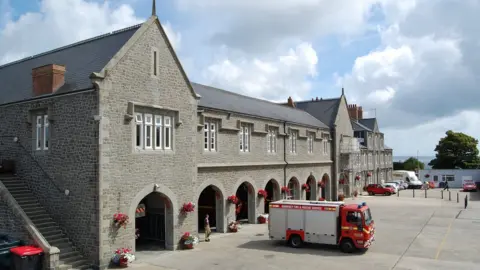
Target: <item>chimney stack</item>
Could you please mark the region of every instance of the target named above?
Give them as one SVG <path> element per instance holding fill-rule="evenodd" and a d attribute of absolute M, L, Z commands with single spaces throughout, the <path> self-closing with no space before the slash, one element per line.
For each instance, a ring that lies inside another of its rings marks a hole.
<path fill-rule="evenodd" d="M 319 100 L 317 96 L 316 99 L 317 102 Z"/>
<path fill-rule="evenodd" d="M 288 101 L 287 105 L 293 108 L 295 108 L 296 107 L 294 103 L 292 97 L 291 99 L 291 95 L 288 99 Z"/>
<path fill-rule="evenodd" d="M 357 107 L 357 105 L 355 104 L 349 104 L 351 105 L 347 105 L 347 107 L 350 118 L 357 120 L 363 119 L 363 110 L 361 106 Z"/>
<path fill-rule="evenodd" d="M 58 90 L 65 82 L 65 74 L 66 70 L 65 66 L 61 65 L 53 64 L 49 64 L 32 69 L 32 75 L 33 95 L 36 96 L 47 94 L 51 94 Z"/>

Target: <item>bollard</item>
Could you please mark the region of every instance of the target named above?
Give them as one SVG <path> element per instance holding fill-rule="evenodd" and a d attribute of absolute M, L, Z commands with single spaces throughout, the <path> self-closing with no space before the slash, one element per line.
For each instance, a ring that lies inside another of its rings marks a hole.
<path fill-rule="evenodd" d="M 400 194 L 400 190 L 398 190 L 397 195 L 398 198 Z"/>
<path fill-rule="evenodd" d="M 464 201 L 464 208 L 466 209 L 468 205 L 468 197 L 467 196 L 469 195 L 466 195 Z"/>
<path fill-rule="evenodd" d="M 427 189 L 425 189 L 425 198 L 427 198 Z"/>
<path fill-rule="evenodd" d="M 443 190 L 441 190 L 441 199 L 444 199 Z"/>
<path fill-rule="evenodd" d="M 413 198 L 415 198 L 415 189 L 413 188 L 412 190 L 413 194 Z"/>
<path fill-rule="evenodd" d="M 457 203 L 459 203 L 459 193 L 457 191 Z"/>
<path fill-rule="evenodd" d="M 449 195 L 449 201 L 451 201 L 451 191 L 448 191 Z"/>

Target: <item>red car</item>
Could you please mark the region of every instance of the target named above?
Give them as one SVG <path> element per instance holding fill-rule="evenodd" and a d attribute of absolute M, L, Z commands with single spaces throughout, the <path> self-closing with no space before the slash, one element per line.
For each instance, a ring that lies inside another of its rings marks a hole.
<path fill-rule="evenodd" d="M 477 191 L 477 187 L 475 183 L 464 183 L 463 186 L 463 191 Z"/>
<path fill-rule="evenodd" d="M 366 191 L 367 191 L 369 195 L 375 195 L 380 194 L 384 195 L 389 196 L 394 193 L 394 189 L 393 188 L 384 186 L 380 184 L 371 184 L 367 186 Z"/>

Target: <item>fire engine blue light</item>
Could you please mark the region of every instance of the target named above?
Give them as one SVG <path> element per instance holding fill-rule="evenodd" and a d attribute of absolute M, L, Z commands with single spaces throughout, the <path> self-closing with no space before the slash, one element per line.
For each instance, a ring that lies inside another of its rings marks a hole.
<path fill-rule="evenodd" d="M 364 203 L 363 201 L 362 206 L 366 206 L 367 205 L 365 201 Z"/>
<path fill-rule="evenodd" d="M 358 209 L 362 208 L 362 204 L 359 204 L 358 207 Z"/>

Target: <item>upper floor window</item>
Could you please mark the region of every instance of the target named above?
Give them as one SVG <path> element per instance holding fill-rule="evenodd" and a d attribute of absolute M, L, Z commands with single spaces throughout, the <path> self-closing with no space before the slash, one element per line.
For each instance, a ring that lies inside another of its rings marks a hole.
<path fill-rule="evenodd" d="M 276 153 L 277 151 L 277 133 L 276 129 L 272 129 L 274 128 L 268 130 L 267 139 L 267 152 L 270 153 Z"/>
<path fill-rule="evenodd" d="M 251 133 L 250 128 L 248 124 L 242 124 L 240 128 L 239 137 L 239 148 L 241 152 L 249 152 L 250 138 Z"/>
<path fill-rule="evenodd" d="M 37 115 L 36 117 L 35 138 L 35 149 L 38 150 L 48 150 L 49 146 L 49 139 L 50 135 L 49 126 L 48 115 Z"/>
<path fill-rule="evenodd" d="M 204 124 L 204 150 L 207 151 L 216 151 L 216 132 L 217 128 L 216 127 L 216 123 L 212 121 L 206 121 Z"/>
<path fill-rule="evenodd" d="M 329 139 L 325 138 L 323 140 L 323 153 L 324 155 L 328 155 L 328 144 L 329 146 L 328 140 Z"/>
<path fill-rule="evenodd" d="M 313 153 L 314 141 L 314 135 L 311 133 L 309 133 L 307 137 L 308 151 L 308 153 Z"/>
<path fill-rule="evenodd" d="M 163 149 L 168 150 L 172 149 L 172 117 L 168 116 L 148 114 L 136 113 L 135 118 L 135 145 L 137 148 L 149 150 L 159 150 Z"/>
<path fill-rule="evenodd" d="M 290 147 L 290 152 L 292 153 L 296 153 L 297 147 L 296 149 L 297 141 L 297 132 L 292 130 L 293 131 L 290 131 L 289 141 Z"/>

